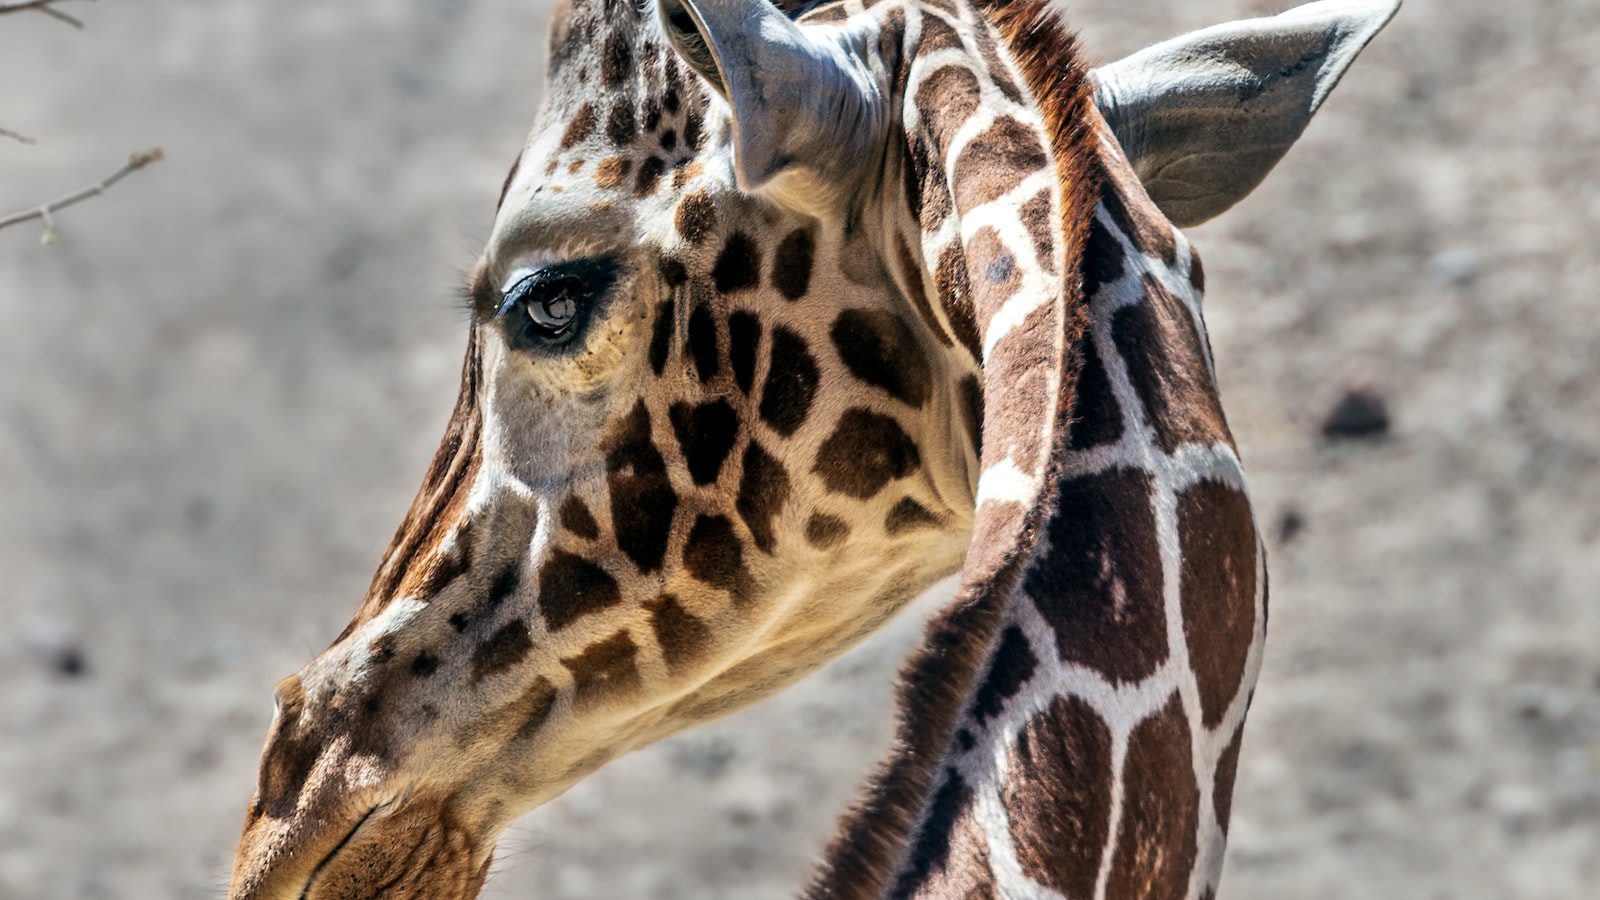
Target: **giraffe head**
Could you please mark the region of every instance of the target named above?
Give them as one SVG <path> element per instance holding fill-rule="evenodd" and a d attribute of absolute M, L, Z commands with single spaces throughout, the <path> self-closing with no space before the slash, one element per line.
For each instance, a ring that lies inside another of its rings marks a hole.
<path fill-rule="evenodd" d="M 444 441 L 357 614 L 331 647 L 277 688 L 277 708 L 233 872 L 233 899 L 475 896 L 502 828 L 620 754 L 751 703 L 838 655 L 933 581 L 960 569 L 977 582 L 1017 550 L 1047 473 L 1046 443 L 1069 392 L 1075 281 L 1065 277 L 1084 240 L 1089 156 L 1059 152 L 1063 134 L 1084 145 L 1098 122 L 1088 78 L 1066 70 L 1041 111 L 991 24 L 971 6 L 946 2 L 831 5 L 794 18 L 762 0 L 567 0 L 553 22 L 546 100 L 529 140 L 507 179 L 492 235 L 468 286 L 473 316 L 459 399 Z"/>
<path fill-rule="evenodd" d="M 898 47 L 879 48 L 879 22 L 800 26 L 763 0 L 668 0 L 647 11 L 627 0 L 575 0 L 559 9 L 553 28 L 546 99 L 529 141 L 507 180 L 493 231 L 468 288 L 474 318 L 461 395 L 444 446 L 354 621 L 314 663 L 283 682 L 236 873 L 234 896 L 457 896 L 473 894 L 501 828 L 619 754 L 750 703 L 835 656 L 960 562 L 973 522 L 979 392 L 974 348 L 954 340 L 926 310 L 930 281 L 889 136 Z M 734 28 L 735 17 L 754 15 L 760 27 Z"/>

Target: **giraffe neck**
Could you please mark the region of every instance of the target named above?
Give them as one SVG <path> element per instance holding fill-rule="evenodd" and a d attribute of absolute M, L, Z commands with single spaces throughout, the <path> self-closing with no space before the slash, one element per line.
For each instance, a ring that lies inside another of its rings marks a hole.
<path fill-rule="evenodd" d="M 1051 120 L 1055 159 L 1077 161 L 1079 196 L 1063 197 L 1063 233 L 1088 232 L 1080 254 L 1069 255 L 1068 296 L 1079 282 L 1086 329 L 1064 328 L 1082 368 L 1064 374 L 1072 409 L 1052 437 L 1048 501 L 1039 520 L 1022 526 L 1035 537 L 1027 557 L 996 562 L 984 590 L 965 590 L 930 626 L 923 646 L 902 673 L 900 723 L 894 747 L 856 809 L 844 819 L 808 897 L 1211 896 L 1217 887 L 1244 716 L 1259 667 L 1265 624 L 1265 570 L 1238 459 L 1218 398 L 1200 308 L 1203 278 L 1199 259 L 1146 196 L 1096 112 L 1064 103 L 1070 78 L 1037 78 L 1042 43 L 1070 38 L 1033 26 L 1020 68 L 1048 114 L 1075 116 L 1081 127 Z M 1008 38 L 1038 19 L 1042 6 L 999 3 L 985 12 Z"/>

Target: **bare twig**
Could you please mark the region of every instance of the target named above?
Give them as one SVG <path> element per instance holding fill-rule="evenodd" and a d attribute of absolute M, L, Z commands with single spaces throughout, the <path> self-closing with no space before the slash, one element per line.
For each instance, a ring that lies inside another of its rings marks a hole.
<path fill-rule="evenodd" d="M 102 193 L 128 175 L 163 159 L 163 152 L 159 147 L 132 154 L 122 166 L 97 182 L 37 207 L 0 217 L 0 229 L 36 219 L 44 221 L 44 230 L 40 240 L 44 243 L 53 243 L 56 238 L 54 213 Z M 0 0 L 0 15 L 29 11 L 41 13 L 79 29 L 85 28 L 81 19 L 56 9 L 56 5 L 67 0 Z M 0 128 L 0 135 L 27 144 L 35 143 L 34 139 L 8 129 Z"/>
<path fill-rule="evenodd" d="M 92 184 L 44 204 L 0 218 L 0 229 L 32 220 L 44 220 L 45 230 L 42 240 L 46 243 L 53 242 L 55 236 L 53 216 L 57 212 L 84 200 L 100 194 L 128 175 L 161 160 L 164 154 L 159 147 L 132 154 L 122 166 L 104 178 Z"/>
<path fill-rule="evenodd" d="M 80 29 L 84 28 L 84 23 L 75 17 L 61 12 L 53 8 L 54 3 L 62 2 L 62 0 L 0 0 L 0 15 L 30 10 L 41 12 Z M 0 126 L 0 136 L 7 137 L 26 144 L 37 143 L 34 139 Z"/>
<path fill-rule="evenodd" d="M 54 8 L 56 4 L 65 0 L 0 0 L 0 15 L 30 10 L 42 13 L 80 29 L 84 28 L 84 23 L 77 18 Z"/>

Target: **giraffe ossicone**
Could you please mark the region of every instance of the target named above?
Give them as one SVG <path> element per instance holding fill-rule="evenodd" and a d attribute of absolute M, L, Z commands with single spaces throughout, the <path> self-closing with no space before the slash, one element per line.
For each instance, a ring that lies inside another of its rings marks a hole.
<path fill-rule="evenodd" d="M 1259 183 L 1398 2 L 1331 0 L 1285 16 L 1202 32 L 1090 74 L 1077 60 L 1074 39 L 1041 0 L 656 0 L 567 0 L 554 15 L 545 105 L 503 189 L 492 235 L 468 286 L 474 313 L 457 406 L 426 478 L 350 625 L 318 658 L 283 682 L 233 869 L 232 900 L 476 897 L 504 827 L 619 755 L 755 702 L 838 656 L 935 580 L 959 572 L 959 589 L 903 672 L 896 741 L 806 889 L 809 897 L 1202 897 L 1216 894 L 1244 719 L 1259 666 L 1266 621 L 1266 572 L 1236 450 L 1221 410 L 1200 308 L 1204 274 L 1186 238 L 1172 226 L 1224 210 Z"/>

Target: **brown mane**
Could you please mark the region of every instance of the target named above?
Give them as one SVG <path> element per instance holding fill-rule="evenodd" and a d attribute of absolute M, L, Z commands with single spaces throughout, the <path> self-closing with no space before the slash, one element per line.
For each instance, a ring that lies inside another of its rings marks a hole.
<path fill-rule="evenodd" d="M 358 612 L 334 643 L 344 640 L 360 624 L 375 616 L 397 597 L 423 589 L 428 582 L 446 580 L 463 564 L 463 554 L 439 555 L 438 546 L 445 539 L 447 524 L 456 519 L 466 500 L 482 459 L 480 392 L 481 348 L 477 327 L 469 328 L 468 345 L 462 367 L 458 397 L 443 438 L 409 511 L 393 536 Z"/>
<path fill-rule="evenodd" d="M 1010 593 L 1028 557 L 1020 551 L 1000 567 L 989 589 L 975 596 L 964 594 L 929 622 L 921 645 L 903 667 L 897 688 L 898 722 L 891 750 L 869 780 L 865 792 L 844 818 L 804 896 L 813 900 L 864 900 L 885 895 L 902 896 L 915 890 L 914 885 L 889 883 L 903 860 L 911 877 L 948 844 L 948 833 L 934 828 L 918 839 L 910 833 L 919 820 L 948 814 L 946 796 L 932 796 L 939 766 L 961 712 L 987 658 Z M 1061 236 L 1066 279 L 1064 343 L 1072 349 L 1061 376 L 1053 449 L 1065 442 L 1088 325 L 1088 311 L 1079 271 L 1105 173 L 1096 147 L 1098 114 L 1075 36 L 1045 0 L 971 0 L 1000 34 L 1039 108 L 1047 129 L 1061 197 Z M 1031 547 L 1045 510 L 1034 510 L 1023 543 Z M 1060 480 L 1059 463 L 1051 462 L 1048 483 Z"/>

